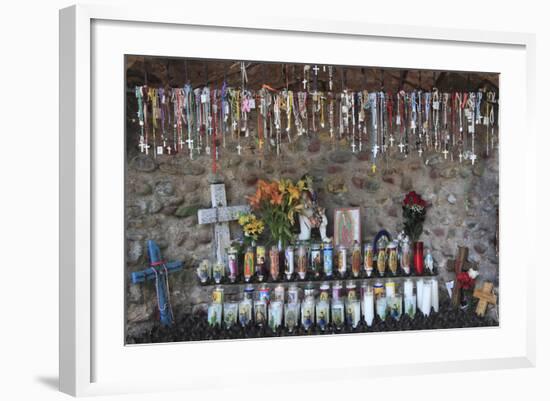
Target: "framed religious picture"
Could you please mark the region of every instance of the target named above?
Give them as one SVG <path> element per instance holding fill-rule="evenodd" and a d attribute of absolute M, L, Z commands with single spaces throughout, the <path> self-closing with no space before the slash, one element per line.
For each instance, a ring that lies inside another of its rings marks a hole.
<path fill-rule="evenodd" d="M 337 247 L 342 246 L 351 249 L 355 243 L 359 244 L 362 242 L 361 233 L 361 208 L 336 208 L 334 211 L 334 246 Z"/>
<path fill-rule="evenodd" d="M 533 94 L 530 82 L 531 36 L 372 26 L 368 24 L 265 20 L 203 12 L 187 13 L 96 7 L 79 5 L 61 12 L 61 143 L 60 389 L 71 394 L 99 394 L 116 391 L 201 390 L 207 380 L 216 386 L 237 385 L 233 377 L 216 372 L 234 371 L 253 382 L 285 380 L 298 372 L 303 380 L 345 376 L 350 368 L 340 355 L 355 355 L 356 377 L 373 377 L 390 368 L 397 374 L 417 366 L 428 372 L 498 366 L 524 366 L 531 361 L 532 300 L 526 275 L 534 254 L 521 236 L 534 213 L 531 146 L 535 134 L 526 127 Z M 223 369 L 212 369 L 212 361 L 223 363 Z M 255 365 L 258 355 L 270 364 Z M 307 355 L 288 360 L 280 355 Z M 512 252 L 521 242 L 525 252 Z"/>

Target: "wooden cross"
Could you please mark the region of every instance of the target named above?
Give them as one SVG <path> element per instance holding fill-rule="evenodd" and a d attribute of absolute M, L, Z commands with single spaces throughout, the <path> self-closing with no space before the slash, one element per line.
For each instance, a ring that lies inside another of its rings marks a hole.
<path fill-rule="evenodd" d="M 460 305 L 462 290 L 458 281 L 457 277 L 461 272 L 466 271 L 477 266 L 477 265 L 473 263 L 468 261 L 469 248 L 465 247 L 459 246 L 457 255 L 455 260 L 447 260 L 447 271 L 454 271 L 455 277 L 452 295 L 451 300 L 453 306 L 457 307 Z"/>
<path fill-rule="evenodd" d="M 485 315 L 488 304 L 492 304 L 496 305 L 497 296 L 493 294 L 492 289 L 493 291 L 493 284 L 487 280 L 483 285 L 481 289 L 475 289 L 473 296 L 479 299 L 476 309 L 476 314 L 481 317 Z"/>
<path fill-rule="evenodd" d="M 156 283 L 157 299 L 160 316 L 160 323 L 164 326 L 171 326 L 173 322 L 173 315 L 170 300 L 170 295 L 168 289 L 168 274 L 182 269 L 184 264 L 180 261 L 172 262 L 167 262 L 162 259 L 158 245 L 152 240 L 148 240 L 148 252 L 150 261 L 150 265 L 147 269 L 140 271 L 131 273 L 131 279 L 133 284 L 135 284 L 154 279 Z"/>
<path fill-rule="evenodd" d="M 210 185 L 211 193 L 212 208 L 208 209 L 202 209 L 198 211 L 198 220 L 199 224 L 214 224 L 214 246 L 217 262 L 225 264 L 226 256 L 226 250 L 230 245 L 230 235 L 228 222 L 237 220 L 240 213 L 248 213 L 250 209 L 249 205 L 231 206 L 227 206 L 225 184 L 220 183 Z"/>

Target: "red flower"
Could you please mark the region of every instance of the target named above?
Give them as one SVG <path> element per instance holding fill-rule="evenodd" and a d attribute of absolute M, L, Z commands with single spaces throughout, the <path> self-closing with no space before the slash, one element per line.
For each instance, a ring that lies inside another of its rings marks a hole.
<path fill-rule="evenodd" d="M 468 290 L 473 288 L 475 285 L 475 280 L 471 278 L 467 272 L 462 272 L 457 275 L 457 280 L 460 286 L 460 288 Z"/>
<path fill-rule="evenodd" d="M 408 206 L 413 207 L 411 206 L 417 205 L 423 208 L 427 207 L 426 206 L 426 203 L 419 194 L 418 194 L 414 191 L 410 191 L 405 197 L 403 203 L 404 206 Z"/>

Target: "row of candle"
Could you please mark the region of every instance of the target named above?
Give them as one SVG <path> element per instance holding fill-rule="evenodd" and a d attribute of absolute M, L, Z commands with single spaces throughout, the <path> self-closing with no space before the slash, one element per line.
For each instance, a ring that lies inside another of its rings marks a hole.
<path fill-rule="evenodd" d="M 335 282 L 331 287 L 329 283 L 322 283 L 318 290 L 310 283 L 303 289 L 303 297 L 299 297 L 299 289 L 296 285 L 290 286 L 285 296 L 285 286 L 279 285 L 272 290 L 265 284 L 259 287 L 256 296 L 254 287 L 250 285 L 245 288 L 242 300 L 238 302 L 224 302 L 224 289 L 220 286 L 215 288 L 212 293 L 212 300 L 208 308 L 208 322 L 212 325 L 220 325 L 223 319 L 226 329 L 237 323 L 245 326 L 252 322 L 259 326 L 267 324 L 274 330 L 283 326 L 291 333 L 300 323 L 306 331 L 314 325 L 324 331 L 331 322 L 337 329 L 345 325 L 356 328 L 362 317 L 368 326 L 372 326 L 376 314 L 383 321 L 389 316 L 398 320 L 401 316 L 404 308 L 405 313 L 412 317 L 416 314 L 417 307 L 426 317 L 430 314 L 432 309 L 437 313 L 439 309 L 439 291 L 437 278 L 413 280 L 409 278 L 402 283 L 402 292 L 400 292 L 396 281 L 388 280 L 384 282 L 378 281 L 372 286 L 365 283 L 361 286 L 359 295 L 355 282 L 347 282 L 344 296 L 342 282 Z"/>
<path fill-rule="evenodd" d="M 304 280 L 308 277 L 322 277 L 331 278 L 336 274 L 340 277 L 350 276 L 356 278 L 362 276 L 371 277 L 375 272 L 380 276 L 384 276 L 388 269 L 393 276 L 398 275 L 399 269 L 406 275 L 411 273 L 410 264 L 411 254 L 408 242 L 400 243 L 393 241 L 384 246 L 379 246 L 375 253 L 371 243 L 365 244 L 363 255 L 359 243 L 355 242 L 351 249 L 343 246 L 337 247 L 336 257 L 331 243 L 314 243 L 309 246 L 304 243 L 299 243 L 295 246 L 288 246 L 284 252 L 284 275 L 288 281 L 297 276 L 300 280 Z M 238 277 L 242 274 L 245 282 L 250 282 L 255 278 L 262 283 L 268 276 L 273 282 L 281 279 L 280 262 L 283 255 L 275 245 L 268 252 L 263 245 L 247 247 L 244 257 L 244 267 L 240 269 L 238 249 L 232 247 L 228 249 L 228 265 L 221 263 L 212 264 L 207 260 L 202 260 L 197 269 L 197 274 L 201 282 L 205 283 L 212 279 L 218 284 L 223 281 L 226 276 L 230 282 L 236 282 Z M 425 256 L 421 242 L 420 249 L 415 251 L 414 259 L 415 275 L 423 275 L 426 269 L 433 274 L 434 265 L 432 257 L 428 249 Z M 336 272 L 332 268 L 336 261 Z"/>

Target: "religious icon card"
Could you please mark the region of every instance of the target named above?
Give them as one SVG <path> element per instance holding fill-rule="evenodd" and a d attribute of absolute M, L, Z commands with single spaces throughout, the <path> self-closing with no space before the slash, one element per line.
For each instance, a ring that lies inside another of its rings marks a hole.
<path fill-rule="evenodd" d="M 263 337 L 355 334 L 364 336 L 372 332 L 499 326 L 499 289 L 498 216 L 499 199 L 499 73 L 354 65 L 324 65 L 313 60 L 303 63 L 125 55 L 125 201 L 125 315 L 126 345 L 172 341 L 235 340 Z"/>

